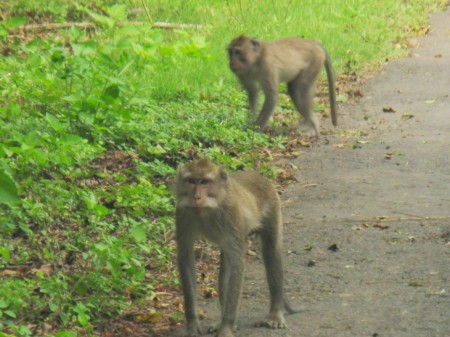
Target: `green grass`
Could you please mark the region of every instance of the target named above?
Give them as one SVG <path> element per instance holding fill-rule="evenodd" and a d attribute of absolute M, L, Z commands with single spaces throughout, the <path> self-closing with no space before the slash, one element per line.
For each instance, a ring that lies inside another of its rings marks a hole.
<path fill-rule="evenodd" d="M 98 323 L 109 317 L 115 317 L 152 298 L 157 281 L 172 285 L 177 283 L 173 269 L 173 201 L 169 186 L 177 164 L 203 154 L 231 170 L 256 168 L 269 177 L 276 178 L 277 170 L 268 154 L 284 150 L 287 136 L 272 136 L 253 132 L 246 107 L 246 98 L 227 66 L 225 47 L 233 36 L 244 33 L 264 39 L 273 39 L 284 36 L 303 36 L 320 40 L 331 56 L 338 75 L 370 70 L 392 57 L 404 54 L 406 50 L 396 48 L 396 43 L 420 31 L 432 11 L 442 7 L 446 1 L 305 1 L 298 7 L 291 1 L 170 1 L 146 1 L 154 21 L 205 25 L 201 30 L 157 30 L 147 26 L 115 25 L 119 22 L 146 20 L 140 1 L 79 0 L 76 7 L 65 0 L 49 0 L 44 4 L 37 0 L 2 0 L 0 4 L 4 21 L 0 23 L 1 54 L 0 67 L 0 273 L 0 335 L 31 336 L 94 336 Z M 96 31 L 76 28 L 24 33 L 16 29 L 25 23 L 68 22 L 97 22 Z M 42 329 L 44 323 L 52 328 L 45 334 Z M 283 135 L 287 128 L 280 126 Z"/>
<path fill-rule="evenodd" d="M 310 38 L 321 41 L 331 56 L 337 74 L 366 71 L 376 66 L 388 58 L 405 54 L 405 50 L 395 49 L 395 43 L 416 32 L 426 23 L 427 13 L 442 7 L 447 1 L 430 1 L 420 0 L 404 2 L 396 1 L 366 1 L 362 0 L 346 1 L 303 1 L 301 6 L 290 0 L 273 1 L 265 0 L 255 2 L 247 1 L 211 1 L 207 7 L 202 1 L 174 1 L 170 3 L 172 8 L 179 8 L 179 11 L 165 10 L 160 13 L 156 11 L 153 16 L 154 21 L 180 22 L 201 24 L 209 27 L 202 31 L 195 33 L 205 37 L 206 43 L 205 51 L 211 56 L 209 63 L 201 59 L 187 59 L 179 62 L 175 70 L 171 69 L 166 73 L 160 73 L 161 77 L 166 79 L 167 88 L 156 93 L 170 93 L 177 90 L 172 90 L 173 71 L 177 72 L 174 88 L 194 92 L 210 92 L 219 82 L 237 86 L 236 82 L 228 68 L 225 49 L 229 41 L 235 36 L 243 33 L 262 39 L 269 40 L 287 36 L 296 36 Z M 164 8 L 165 1 L 150 1 L 149 8 Z"/>

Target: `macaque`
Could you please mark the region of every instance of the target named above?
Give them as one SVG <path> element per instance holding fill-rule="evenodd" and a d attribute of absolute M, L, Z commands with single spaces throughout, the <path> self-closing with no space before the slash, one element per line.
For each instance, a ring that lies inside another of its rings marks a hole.
<path fill-rule="evenodd" d="M 196 277 L 193 244 L 200 235 L 219 246 L 221 254 L 219 278 L 219 298 L 221 310 L 221 321 L 216 329 L 218 337 L 232 337 L 242 285 L 244 268 L 244 259 L 247 249 L 247 239 L 250 234 L 258 233 L 262 243 L 262 252 L 270 294 L 270 309 L 268 314 L 258 325 L 278 329 L 286 327 L 284 312 L 295 313 L 285 298 L 283 288 L 283 268 L 281 252 L 282 238 L 282 226 L 280 200 L 276 190 L 272 184 L 257 173 L 240 171 L 229 175 L 220 167 L 205 159 L 199 159 L 179 166 L 177 171 L 176 188 L 176 235 L 178 254 L 178 264 L 185 306 L 186 329 L 183 336 L 197 336 L 203 332 L 197 315 L 196 300 Z"/>
<path fill-rule="evenodd" d="M 228 47 L 229 65 L 233 73 L 237 76 L 247 93 L 251 111 L 255 114 L 257 107 L 257 97 L 259 89 L 258 83 L 264 93 L 265 99 L 260 113 L 256 121 L 259 126 L 260 130 L 264 130 L 272 114 L 277 102 L 280 82 L 286 82 L 289 95 L 298 111 L 304 118 L 301 128 L 306 130 L 308 135 L 319 136 L 319 122 L 312 109 L 316 80 L 323 65 L 327 74 L 332 123 L 335 127 L 337 125 L 335 84 L 333 70 L 329 57 L 322 45 L 313 40 L 297 38 L 289 38 L 268 42 L 262 41 L 242 35 L 232 40 Z"/>

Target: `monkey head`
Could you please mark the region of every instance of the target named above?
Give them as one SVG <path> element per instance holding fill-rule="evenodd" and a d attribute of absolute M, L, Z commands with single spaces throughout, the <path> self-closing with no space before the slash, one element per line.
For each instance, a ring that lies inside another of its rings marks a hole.
<path fill-rule="evenodd" d="M 249 37 L 244 35 L 240 35 L 231 41 L 227 49 L 228 53 L 230 69 L 237 75 L 246 73 L 251 71 L 256 62 L 258 62 L 261 55 L 261 43 L 257 39 Z"/>
<path fill-rule="evenodd" d="M 206 159 L 199 159 L 179 166 L 177 170 L 176 196 L 177 202 L 177 207 L 184 207 L 201 209 L 206 208 L 217 208 L 221 201 L 222 196 L 227 189 L 228 181 L 228 175 L 222 168 L 212 163 Z"/>

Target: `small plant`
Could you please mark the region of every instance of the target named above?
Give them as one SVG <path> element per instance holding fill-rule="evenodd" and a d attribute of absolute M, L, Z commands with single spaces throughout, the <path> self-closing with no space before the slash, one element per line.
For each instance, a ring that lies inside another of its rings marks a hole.
<path fill-rule="evenodd" d="M 74 3 L 63 0 L 12 0 L 1 1 L 3 20 L 0 25 L 0 269 L 0 336 L 47 336 L 69 337 L 94 335 L 99 322 L 110 317 L 117 317 L 153 297 L 157 283 L 174 284 L 173 217 L 174 207 L 169 185 L 178 164 L 194 157 L 205 156 L 232 170 L 256 168 L 268 177 L 275 177 L 279 171 L 273 164 L 271 153 L 286 150 L 286 135 L 274 136 L 254 132 L 243 92 L 227 67 L 225 46 L 232 37 L 245 31 L 264 39 L 292 36 L 312 37 L 323 42 L 332 57 L 337 73 L 361 71 L 399 52 L 394 44 L 407 34 L 418 33 L 427 13 L 446 1 L 427 0 L 370 2 L 364 1 L 336 1 L 331 8 L 317 1 L 298 7 L 290 1 L 232 2 L 190 2 L 176 0 L 168 6 L 166 1 L 152 0 L 152 20 L 202 24 L 199 30 L 154 30 L 144 13 L 132 8 L 129 1 L 97 0 L 80 0 Z M 64 29 L 24 29 L 24 24 L 64 23 L 95 24 L 95 29 L 75 27 Z M 282 127 L 284 120 L 292 117 L 282 111 L 273 125 Z M 368 32 L 367 21 L 372 23 Z"/>

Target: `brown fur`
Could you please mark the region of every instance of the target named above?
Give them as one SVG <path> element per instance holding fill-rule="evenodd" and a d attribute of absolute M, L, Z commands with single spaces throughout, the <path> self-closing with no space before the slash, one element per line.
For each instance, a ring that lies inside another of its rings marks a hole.
<path fill-rule="evenodd" d="M 312 110 L 312 103 L 314 95 L 315 83 L 322 67 L 325 66 L 328 80 L 331 114 L 333 126 L 337 126 L 337 119 L 334 77 L 332 66 L 328 55 L 323 47 L 317 42 L 309 39 L 289 38 L 268 42 L 262 41 L 242 35 L 230 41 L 228 48 L 230 67 L 247 91 L 250 109 L 256 113 L 257 97 L 260 85 L 264 93 L 265 101 L 256 122 L 262 131 L 265 128 L 276 105 L 278 98 L 278 89 L 280 82 L 286 82 L 288 86 L 288 92 L 295 106 L 304 118 L 303 125 L 318 137 L 319 133 L 319 123 Z"/>
<path fill-rule="evenodd" d="M 241 289 L 244 266 L 244 255 L 246 251 L 246 241 L 249 234 L 256 232 L 260 234 L 271 299 L 269 315 L 259 324 L 273 328 L 285 328 L 284 311 L 295 313 L 284 298 L 283 285 L 283 270 L 281 254 L 282 228 L 280 202 L 277 192 L 271 183 L 255 172 L 239 172 L 229 175 L 224 170 L 205 159 L 201 159 L 180 166 L 177 171 L 176 202 L 176 227 L 179 271 L 185 302 L 186 331 L 184 336 L 195 336 L 202 333 L 196 312 L 195 267 L 193 244 L 197 237 L 202 236 L 217 244 L 221 251 L 221 262 L 219 280 L 219 295 L 222 313 L 222 319 L 217 329 L 217 337 L 232 337 Z"/>

